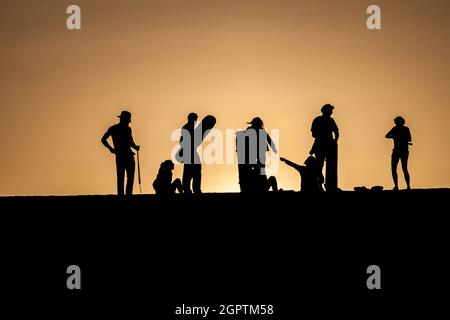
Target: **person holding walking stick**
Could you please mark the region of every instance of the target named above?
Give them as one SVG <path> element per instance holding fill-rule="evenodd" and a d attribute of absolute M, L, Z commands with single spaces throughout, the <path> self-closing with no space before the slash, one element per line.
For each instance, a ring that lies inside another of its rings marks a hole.
<path fill-rule="evenodd" d="M 139 151 L 140 147 L 133 142 L 132 131 L 129 125 L 131 122 L 131 113 L 127 111 L 122 111 L 120 115 L 118 116 L 120 119 L 119 123 L 110 127 L 103 136 L 101 140 L 102 144 L 113 154 L 116 156 L 117 182 L 117 194 L 120 195 L 133 195 L 133 189 L 135 170 L 135 162 L 133 149 Z M 127 176 L 126 191 L 124 193 L 124 187 L 125 171 Z M 112 137 L 113 148 L 109 143 L 107 138 Z"/>

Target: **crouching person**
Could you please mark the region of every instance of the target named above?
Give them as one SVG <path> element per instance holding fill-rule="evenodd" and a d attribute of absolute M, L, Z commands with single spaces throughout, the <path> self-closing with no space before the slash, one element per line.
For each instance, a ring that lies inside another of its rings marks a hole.
<path fill-rule="evenodd" d="M 305 166 L 297 164 L 282 157 L 281 156 L 280 160 L 285 163 L 289 166 L 295 169 L 300 173 L 301 179 L 301 191 L 306 192 L 313 192 L 324 191 L 322 186 L 324 182 L 324 178 L 322 173 L 320 164 L 314 156 L 310 156 L 304 162 Z"/>
<path fill-rule="evenodd" d="M 167 160 L 162 162 L 159 169 L 156 179 L 153 183 L 153 187 L 157 195 L 168 195 L 175 194 L 176 191 L 183 194 L 183 190 L 181 180 L 178 178 L 173 181 L 172 180 L 173 175 L 172 171 L 174 170 L 174 164 L 171 160 Z"/>

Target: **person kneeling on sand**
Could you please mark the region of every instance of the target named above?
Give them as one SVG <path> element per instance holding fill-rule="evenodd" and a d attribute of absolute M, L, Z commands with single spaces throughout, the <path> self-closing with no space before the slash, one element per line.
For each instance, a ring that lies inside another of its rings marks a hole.
<path fill-rule="evenodd" d="M 305 166 L 294 163 L 282 157 L 279 159 L 283 162 L 297 170 L 301 176 L 301 191 L 314 192 L 323 191 L 322 185 L 324 182 L 324 178 L 319 164 L 317 160 L 314 156 L 309 156 L 305 161 Z"/>
<path fill-rule="evenodd" d="M 174 164 L 171 160 L 167 160 L 162 162 L 159 169 L 156 179 L 153 183 L 153 187 L 157 195 L 167 195 L 174 194 L 178 190 L 179 193 L 183 193 L 183 190 L 181 180 L 178 178 L 172 182 L 172 178 L 173 176 L 172 172 L 174 169 Z"/>

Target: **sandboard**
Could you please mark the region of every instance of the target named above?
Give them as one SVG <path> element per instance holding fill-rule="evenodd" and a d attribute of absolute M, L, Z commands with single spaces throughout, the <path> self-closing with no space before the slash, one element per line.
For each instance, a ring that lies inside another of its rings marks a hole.
<path fill-rule="evenodd" d="M 194 140 L 194 150 L 198 148 L 209 133 L 211 129 L 215 126 L 216 122 L 216 118 L 215 117 L 211 115 L 206 115 L 202 120 L 195 128 L 194 131 L 194 137 L 198 136 L 202 138 L 197 141 Z M 181 163 L 183 163 L 183 148 L 181 145 L 178 151 L 175 156 L 176 160 Z M 190 138 L 193 139 L 193 137 Z"/>

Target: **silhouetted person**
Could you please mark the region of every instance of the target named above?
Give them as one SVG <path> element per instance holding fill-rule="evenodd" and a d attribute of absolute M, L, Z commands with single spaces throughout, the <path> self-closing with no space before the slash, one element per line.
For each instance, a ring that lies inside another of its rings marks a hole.
<path fill-rule="evenodd" d="M 411 144 L 411 134 L 409 128 L 405 126 L 405 118 L 399 116 L 394 119 L 395 126 L 386 134 L 386 138 L 394 140 L 394 146 L 391 158 L 391 167 L 392 175 L 394 183 L 394 190 L 398 190 L 398 181 L 397 168 L 399 160 L 401 160 L 402 168 L 406 182 L 408 191 L 410 189 L 410 176 L 408 170 L 409 145 Z"/>
<path fill-rule="evenodd" d="M 289 166 L 293 167 L 295 169 L 300 173 L 301 177 L 301 191 L 310 192 L 314 192 L 323 191 L 322 184 L 324 183 L 324 179 L 321 168 L 320 168 L 317 160 L 313 156 L 309 156 L 305 161 L 305 166 L 297 164 L 286 159 L 282 157 L 279 159 L 284 162 Z"/>
<path fill-rule="evenodd" d="M 120 121 L 118 124 L 111 126 L 103 136 L 101 141 L 105 147 L 109 149 L 111 153 L 115 154 L 116 158 L 117 178 L 117 191 L 118 195 L 124 195 L 124 185 L 125 171 L 127 176 L 126 193 L 128 195 L 132 195 L 133 191 L 133 187 L 135 170 L 135 166 L 134 153 L 131 148 L 132 148 L 138 151 L 140 147 L 133 142 L 132 131 L 128 124 L 131 122 L 131 113 L 127 111 L 122 111 L 119 117 Z M 107 139 L 111 136 L 114 148 L 108 143 Z"/>
<path fill-rule="evenodd" d="M 191 187 L 191 181 L 192 183 L 192 188 L 193 192 L 197 194 L 201 193 L 201 171 L 202 169 L 200 161 L 196 148 L 194 138 L 195 127 L 198 117 L 197 113 L 190 113 L 188 116 L 188 122 L 181 128 L 183 129 L 181 138 L 179 143 L 183 145 L 184 160 L 184 164 L 182 181 L 184 193 L 192 194 Z M 182 141 L 185 139 L 188 139 L 188 143 Z M 189 150 L 186 150 L 186 146 L 187 146 Z"/>
<path fill-rule="evenodd" d="M 338 159 L 337 152 L 337 143 L 339 136 L 339 130 L 334 120 L 331 116 L 333 112 L 334 106 L 327 104 L 321 108 L 322 115 L 315 118 L 313 121 L 311 128 L 312 135 L 315 139 L 313 146 L 310 152 L 310 155 L 315 155 L 319 167 L 322 172 L 325 160 L 326 162 L 326 181 L 325 186 L 327 191 L 331 191 L 338 190 L 337 171 L 337 163 Z"/>
<path fill-rule="evenodd" d="M 254 117 L 250 123 L 249 121 L 250 126 L 245 131 L 237 132 L 237 143 L 239 178 L 241 192 L 264 192 L 269 190 L 278 191 L 278 188 L 276 178 L 272 176 L 267 178 L 265 170 L 266 160 L 266 152 L 269 151 L 269 145 L 273 152 L 277 153 L 276 147 L 269 135 L 264 129 L 263 122 L 260 117 Z"/>
<path fill-rule="evenodd" d="M 179 193 L 183 193 L 182 184 L 180 179 L 178 178 L 173 181 L 172 180 L 173 175 L 172 171 L 174 170 L 174 164 L 171 160 L 167 160 L 162 162 L 159 169 L 156 179 L 153 183 L 153 187 L 157 195 L 169 195 L 174 194 L 177 190 Z"/>

